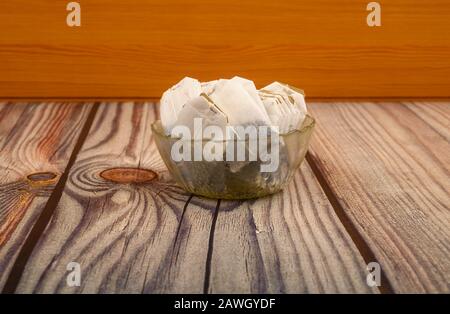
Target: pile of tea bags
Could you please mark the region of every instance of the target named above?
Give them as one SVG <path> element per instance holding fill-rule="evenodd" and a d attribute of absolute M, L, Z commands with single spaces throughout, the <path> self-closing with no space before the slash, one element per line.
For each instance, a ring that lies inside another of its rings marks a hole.
<path fill-rule="evenodd" d="M 201 118 L 203 128 L 214 126 L 229 130 L 236 130 L 238 126 L 265 126 L 275 131 L 278 136 L 279 154 L 275 156 L 279 161 L 279 166 L 273 171 L 260 171 L 263 159 L 239 161 L 225 158 L 221 161 L 196 162 L 191 160 L 183 160 L 176 163 L 176 170 L 180 177 L 184 177 L 184 184 L 194 190 L 205 189 L 204 195 L 209 195 L 208 190 L 220 190 L 231 195 L 238 189 L 242 195 L 247 190 L 250 195 L 259 189 L 266 191 L 275 190 L 283 182 L 287 182 L 289 177 L 293 172 L 289 170 L 295 167 L 296 154 L 304 154 L 300 150 L 295 137 L 281 136 L 301 127 L 307 112 L 304 96 L 302 91 L 281 83 L 275 82 L 259 90 L 255 86 L 253 81 L 238 77 L 223 79 L 202 83 L 195 79 L 186 77 L 165 92 L 161 99 L 160 113 L 162 126 L 166 135 L 171 136 L 175 126 L 187 126 L 191 133 L 195 133 L 194 127 L 196 118 Z M 236 143 L 226 137 L 224 153 Z M 247 141 L 246 154 L 253 153 Z"/>
<path fill-rule="evenodd" d="M 307 111 L 304 96 L 302 91 L 285 84 L 274 82 L 258 91 L 252 81 L 237 76 L 230 79 L 221 79 L 202 83 L 195 79 L 187 77 L 166 91 L 161 98 L 161 122 L 165 131 L 169 136 L 173 127 L 179 125 L 188 126 L 192 131 L 194 118 L 202 118 L 203 127 L 214 125 L 224 128 L 228 126 L 266 125 L 278 127 L 279 133 L 285 134 L 301 126 Z"/>

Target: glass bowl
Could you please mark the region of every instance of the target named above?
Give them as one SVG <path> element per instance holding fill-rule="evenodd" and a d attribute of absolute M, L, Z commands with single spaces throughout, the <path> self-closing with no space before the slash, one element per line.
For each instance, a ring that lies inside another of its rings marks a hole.
<path fill-rule="evenodd" d="M 198 195 L 210 198 L 231 199 L 247 199 L 260 197 L 275 193 L 283 189 L 289 182 L 304 159 L 316 120 L 307 114 L 301 127 L 286 134 L 279 134 L 278 167 L 274 172 L 261 172 L 261 165 L 263 161 L 258 157 L 256 161 L 209 161 L 202 159 L 195 162 L 193 157 L 190 161 L 175 161 L 171 156 L 172 147 L 178 141 L 184 141 L 184 145 L 190 145 L 192 153 L 196 144 L 204 146 L 207 140 L 197 139 L 191 139 L 187 140 L 173 137 L 166 135 L 159 119 L 151 125 L 156 144 L 162 158 L 175 181 L 186 191 Z M 231 145 L 236 145 L 240 142 L 245 141 L 245 147 L 249 147 L 249 138 L 241 140 L 237 139 L 220 141 L 224 146 Z"/>

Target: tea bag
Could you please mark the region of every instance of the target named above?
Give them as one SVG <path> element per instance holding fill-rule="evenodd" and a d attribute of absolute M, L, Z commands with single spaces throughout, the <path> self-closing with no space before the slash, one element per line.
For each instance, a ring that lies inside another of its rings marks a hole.
<path fill-rule="evenodd" d="M 196 118 L 201 118 L 201 125 L 202 129 L 208 126 L 218 126 L 222 130 L 222 134 L 225 134 L 225 128 L 228 123 L 226 115 L 211 101 L 207 95 L 202 93 L 201 95 L 193 98 L 185 103 L 180 110 L 177 117 L 175 125 L 179 125 L 186 126 L 190 129 L 192 135 L 194 133 L 194 123 Z"/>
<path fill-rule="evenodd" d="M 246 135 L 239 132 L 238 127 L 270 125 L 270 120 L 258 95 L 258 91 L 252 81 L 238 77 L 234 77 L 229 80 L 220 80 L 216 83 L 213 91 L 210 96 L 216 105 L 227 115 L 229 124 L 233 131 L 232 134 L 227 134 L 227 141 L 225 151 L 229 152 L 236 143 L 236 141 L 245 141 L 246 156 L 257 156 L 257 151 L 251 148 L 257 141 L 257 134 L 247 134 L 248 138 L 246 139 Z M 236 173 L 249 164 L 252 160 L 240 161 L 235 160 L 228 164 L 230 171 Z"/>
<path fill-rule="evenodd" d="M 199 81 L 192 78 L 186 77 L 178 83 L 169 89 L 162 95 L 160 109 L 161 122 L 166 134 L 170 134 L 171 129 L 176 125 L 179 114 L 180 111 L 187 102 L 194 98 L 199 96 L 202 92 L 201 85 Z"/>
<path fill-rule="evenodd" d="M 299 90 L 288 85 L 277 82 L 273 82 L 259 91 L 259 95 L 261 98 L 273 125 L 277 125 L 280 129 L 280 133 L 286 133 L 300 127 L 304 119 L 307 112 L 306 105 L 304 98 L 303 91 Z"/>
<path fill-rule="evenodd" d="M 264 91 L 260 91 L 259 94 L 262 100 L 264 106 L 271 122 L 271 125 L 279 127 L 279 132 L 283 134 L 288 132 L 289 129 L 291 129 L 292 125 L 293 114 L 290 109 L 282 95 Z"/>
<path fill-rule="evenodd" d="M 201 85 L 202 92 L 208 96 L 210 96 L 215 89 L 217 84 L 218 84 L 220 80 L 214 80 L 212 81 L 206 82 L 202 82 Z"/>
<path fill-rule="evenodd" d="M 257 105 L 258 108 L 261 113 L 266 121 L 269 121 L 267 113 L 264 108 L 264 106 L 258 94 L 258 91 L 253 81 L 243 78 L 236 76 L 231 79 L 231 80 L 236 82 L 242 85 L 246 91 L 251 97 Z"/>
<path fill-rule="evenodd" d="M 249 84 L 250 81 L 236 77 L 229 80 L 220 80 L 216 83 L 214 91 L 209 95 L 212 100 L 228 118 L 229 125 L 234 126 L 261 125 L 270 125 L 270 121 L 266 112 L 260 101 L 257 98 L 257 91 L 253 84 Z"/>
<path fill-rule="evenodd" d="M 281 137 L 278 133 L 285 134 L 300 127 L 305 118 L 306 108 L 303 92 L 291 86 L 277 82 L 273 83 L 258 91 L 252 81 L 236 76 L 230 79 L 220 79 L 208 82 L 201 82 L 187 77 L 165 92 L 161 100 L 161 122 L 167 135 L 176 126 L 186 126 L 194 136 L 196 118 L 201 118 L 202 124 L 201 140 L 203 157 L 202 161 L 184 160 L 177 162 L 177 170 L 186 181 L 185 185 L 190 186 L 192 190 L 204 189 L 204 194 L 209 195 L 208 190 L 214 191 L 231 189 L 230 191 L 240 190 L 240 191 L 273 188 L 277 187 L 286 180 L 299 152 L 298 146 L 286 144 L 289 138 Z M 279 153 L 275 153 L 274 158 L 278 158 L 279 166 L 272 172 L 261 172 L 261 164 L 268 162 L 258 152 L 255 144 L 262 138 L 259 132 L 245 138 L 241 137 L 238 127 L 245 128 L 249 126 L 268 126 L 267 132 L 270 139 L 277 139 L 277 149 Z M 235 158 L 227 158 L 227 152 L 236 156 L 237 143 L 244 143 L 246 156 L 257 156 L 242 161 Z M 215 126 L 222 130 L 222 138 L 210 138 L 204 131 L 207 126 Z M 222 160 L 215 159 L 218 156 L 223 156 Z M 197 173 L 191 177 L 189 173 Z"/>

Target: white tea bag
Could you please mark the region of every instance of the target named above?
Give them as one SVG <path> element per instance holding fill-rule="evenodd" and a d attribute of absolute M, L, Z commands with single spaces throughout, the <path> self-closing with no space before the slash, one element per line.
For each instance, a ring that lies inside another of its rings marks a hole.
<path fill-rule="evenodd" d="M 265 109 L 268 115 L 272 125 L 278 127 L 280 133 L 285 133 L 289 128 L 289 121 L 292 117 L 288 107 L 284 101 L 282 96 L 271 92 L 259 91 L 259 95 L 261 98 Z"/>
<path fill-rule="evenodd" d="M 213 101 L 228 118 L 228 122 L 232 126 L 261 125 L 270 125 L 270 120 L 269 120 L 266 112 L 264 112 L 264 107 L 254 99 L 243 85 L 241 80 L 237 79 L 232 79 L 224 82 L 220 82 L 217 84 L 215 89 L 210 96 Z"/>
<path fill-rule="evenodd" d="M 264 108 L 264 106 L 259 95 L 255 85 L 253 81 L 243 78 L 236 76 L 231 79 L 231 81 L 235 81 L 242 85 L 258 106 L 258 109 L 262 115 L 263 115 L 266 120 L 269 120 L 268 117 L 267 113 Z"/>
<path fill-rule="evenodd" d="M 219 80 L 212 80 L 214 81 L 205 82 L 201 82 L 201 86 L 202 92 L 208 96 L 212 94 L 212 93 L 215 89 L 217 84 L 218 84 Z"/>
<path fill-rule="evenodd" d="M 269 115 L 272 115 L 272 122 L 274 118 L 279 124 L 281 121 L 280 129 L 285 133 L 296 128 L 301 126 L 307 112 L 306 105 L 304 98 L 303 91 L 299 90 L 288 85 L 277 82 L 274 82 L 260 90 L 260 96 L 263 100 L 266 109 Z M 283 116 L 275 116 L 280 113 L 271 106 L 278 106 L 283 108 L 282 112 Z"/>
<path fill-rule="evenodd" d="M 286 84 L 274 82 L 258 91 L 251 80 L 236 76 L 231 79 L 222 79 L 201 83 L 195 79 L 187 77 L 182 80 L 164 93 L 161 100 L 161 121 L 166 133 L 170 134 L 171 129 L 176 125 L 185 125 L 192 129 L 194 118 L 202 118 L 204 123 L 203 127 L 215 124 L 222 128 L 229 124 L 232 133 L 236 134 L 236 126 L 244 127 L 252 125 L 257 126 L 265 125 L 277 126 L 280 133 L 284 134 L 301 126 L 307 112 L 303 92 Z"/>
<path fill-rule="evenodd" d="M 187 126 L 190 130 L 191 134 L 194 134 L 194 123 L 196 118 L 202 118 L 201 122 L 202 130 L 208 126 L 218 126 L 222 130 L 222 134 L 225 134 L 225 128 L 228 122 L 226 115 L 222 112 L 220 110 L 206 95 L 202 93 L 201 95 L 191 99 L 185 104 L 183 106 L 179 112 L 178 117 L 175 124 L 178 125 Z"/>
<path fill-rule="evenodd" d="M 194 98 L 199 96 L 202 92 L 201 85 L 199 81 L 192 78 L 186 77 L 178 83 L 166 91 L 162 96 L 160 103 L 160 113 L 162 126 L 164 127 L 166 134 L 170 134 L 171 129 L 175 126 L 179 115 L 179 113 L 185 103 Z"/>

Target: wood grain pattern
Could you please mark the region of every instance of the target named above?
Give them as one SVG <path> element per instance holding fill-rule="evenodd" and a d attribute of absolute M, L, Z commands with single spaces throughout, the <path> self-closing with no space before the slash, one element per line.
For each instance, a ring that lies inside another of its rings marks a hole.
<path fill-rule="evenodd" d="M 49 225 L 30 258 L 17 290 L 21 293 L 54 293 L 173 292 L 177 293 L 226 292 L 378 292 L 368 288 L 365 282 L 365 265 L 361 256 L 337 218 L 306 163 L 289 188 L 284 193 L 257 201 L 235 202 L 222 202 L 217 213 L 217 201 L 189 196 L 174 184 L 161 160 L 151 137 L 150 122 L 156 117 L 152 104 L 106 104 L 101 105 L 88 137 L 73 166 L 62 198 Z M 82 278 L 80 287 L 68 287 L 66 283 L 68 262 L 78 262 L 81 266 Z M 157 174 L 156 178 L 140 171 L 150 171 Z"/>
<path fill-rule="evenodd" d="M 95 120 L 71 170 L 61 199 L 47 228 L 34 249 L 19 283 L 17 292 L 52 293 L 127 292 L 150 293 L 174 292 L 289 293 L 296 292 L 355 293 L 378 293 L 366 285 L 367 254 L 362 251 L 346 223 L 351 223 L 380 264 L 394 292 L 449 292 L 450 272 L 450 204 L 449 200 L 450 146 L 450 102 L 356 103 L 310 103 L 310 112 L 317 120 L 317 128 L 311 145 L 309 163 L 305 162 L 287 189 L 273 196 L 256 200 L 235 202 L 210 200 L 188 195 L 175 185 L 158 154 L 149 129 L 158 109 L 151 103 L 103 103 L 97 112 Z M 65 166 L 89 110 L 90 104 L 0 104 L 0 278 L 3 285 L 20 248 Z M 80 262 L 82 278 L 80 287 L 68 287 L 66 282 L 68 262 Z M 349 221 L 345 222 L 337 211 L 337 205 Z M 323 189 L 334 194 L 335 200 L 329 199 Z"/>
<path fill-rule="evenodd" d="M 173 183 L 157 151 L 151 136 L 150 124 L 155 118 L 155 108 L 154 104 L 130 103 L 104 103 L 100 107 L 93 125 L 72 169 L 63 195 L 50 224 L 31 257 L 18 288 L 17 292 L 96 293 L 128 292 L 139 293 L 176 291 L 181 292 L 201 293 L 203 289 L 204 270 L 207 251 L 210 222 L 215 205 L 195 197 L 188 202 L 189 196 Z M 81 266 L 83 284 L 79 287 L 70 287 L 66 285 L 67 267 L 68 262 L 78 262 Z M 141 175 L 135 175 L 136 168 L 144 172 L 156 173 L 157 177 Z"/>
<path fill-rule="evenodd" d="M 447 0 L 396 0 L 382 3 L 382 27 L 368 27 L 366 23 L 366 0 L 346 0 L 337 2 L 332 0 L 238 1 L 177 0 L 159 1 L 129 0 L 125 1 L 100 0 L 82 2 L 82 27 L 70 29 L 66 24 L 66 2 L 55 3 L 50 0 L 27 1 L 23 0 L 3 0 L 0 5 L 0 97 L 159 97 L 164 90 L 186 75 L 206 80 L 239 75 L 253 79 L 260 87 L 276 79 L 303 88 L 309 97 L 449 97 L 450 73 L 450 4 Z"/>
<path fill-rule="evenodd" d="M 450 102 L 438 103 L 319 103 L 310 105 L 312 115 L 318 119 L 316 133 L 311 145 L 311 155 L 338 199 L 340 204 L 373 251 L 396 292 L 450 292 L 450 199 L 449 195 L 450 149 L 448 133 L 450 122 Z"/>
<path fill-rule="evenodd" d="M 450 114 L 448 108 L 448 102 L 437 102 L 416 101 L 412 102 L 405 102 L 403 103 L 407 108 L 416 113 L 418 117 L 437 133 L 441 135 L 448 142 L 450 142 Z M 444 156 L 449 154 L 444 151 Z"/>
<path fill-rule="evenodd" d="M 232 293 L 237 291 L 247 293 L 375 293 L 379 290 L 369 288 L 366 283 L 366 264 L 339 220 L 307 163 L 305 162 L 289 187 L 282 192 L 272 196 L 252 201 L 238 202 L 222 201 L 216 223 L 211 268 L 210 293 Z"/>
<path fill-rule="evenodd" d="M 49 196 L 65 167 L 91 106 L 90 104 L 77 104 L 61 103 L 57 104 L 33 103 L 0 103 L 0 289 L 2 288 L 9 274 L 13 263 L 31 228 L 48 200 Z"/>

